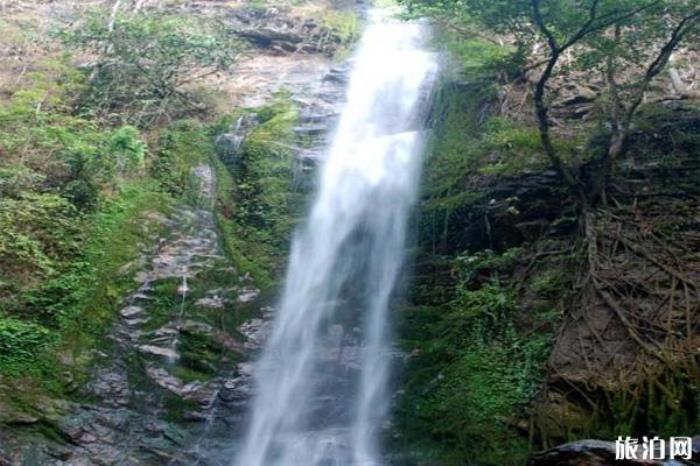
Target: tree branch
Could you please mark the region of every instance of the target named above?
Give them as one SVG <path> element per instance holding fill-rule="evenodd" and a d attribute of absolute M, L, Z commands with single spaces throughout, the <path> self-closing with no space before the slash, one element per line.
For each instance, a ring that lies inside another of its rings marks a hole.
<path fill-rule="evenodd" d="M 541 142 L 546 155 L 550 160 L 554 167 L 560 174 L 563 178 L 566 184 L 571 188 L 579 187 L 580 183 L 561 159 L 551 140 L 550 129 L 550 125 L 548 115 L 548 108 L 544 101 L 544 96 L 547 82 L 551 77 L 559 59 L 561 51 L 553 34 L 547 27 L 542 17 L 539 5 L 539 0 L 531 0 L 531 4 L 533 9 L 533 17 L 537 26 L 545 36 L 550 50 L 550 56 L 545 67 L 536 84 L 534 93 L 535 111 L 538 122 L 538 126 Z"/>
<path fill-rule="evenodd" d="M 700 10 L 695 10 L 689 15 L 683 18 L 677 25 L 672 32 L 668 40 L 661 49 L 652 63 L 648 66 L 639 86 L 636 95 L 627 111 L 623 122 L 624 126 L 623 131 L 628 131 L 634 114 L 641 103 L 650 83 L 663 69 L 668 62 L 672 54 L 682 40 L 700 18 Z"/>

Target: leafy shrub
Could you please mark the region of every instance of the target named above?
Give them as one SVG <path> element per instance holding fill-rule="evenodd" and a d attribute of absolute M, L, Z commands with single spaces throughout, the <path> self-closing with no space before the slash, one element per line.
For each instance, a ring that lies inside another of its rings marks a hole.
<path fill-rule="evenodd" d="M 40 316 L 58 332 L 62 345 L 91 345 L 112 321 L 123 294 L 133 288 L 133 277 L 123 269 L 125 265 L 135 260 L 144 244 L 155 241 L 159 224 L 149 220 L 149 213 L 166 210 L 170 199 L 158 190 L 157 184 L 151 181 L 135 181 L 118 186 L 117 195 L 102 200 L 99 210 L 89 215 L 81 225 L 85 233 L 81 239 L 79 253 L 62 264 L 62 272 L 41 281 L 38 286 L 21 295 L 22 307 L 17 311 L 36 317 Z"/>
<path fill-rule="evenodd" d="M 462 286 L 475 278 L 476 275 L 479 270 L 489 270 L 493 274 L 507 272 L 517 261 L 522 250 L 518 246 L 507 250 L 499 254 L 492 250 L 486 249 L 473 254 L 469 253 L 464 253 L 456 257 L 456 265 Z"/>
<path fill-rule="evenodd" d="M 537 338 L 524 343 L 514 339 L 507 345 L 496 343 L 484 343 L 464 350 L 456 360 L 445 369 L 435 389 L 420 408 L 420 414 L 430 419 L 433 436 L 452 438 L 453 452 L 449 453 L 446 459 L 447 464 L 474 464 L 524 464 L 528 451 L 527 440 L 514 434 L 510 428 L 525 403 L 530 400 L 542 375 L 539 369 L 546 354 L 546 340 Z"/>
<path fill-rule="evenodd" d="M 140 138 L 140 134 L 136 128 L 126 125 L 113 132 L 108 140 L 107 150 L 113 159 L 118 172 L 122 173 L 129 168 L 136 169 L 143 167 L 146 150 L 146 145 Z"/>
<path fill-rule="evenodd" d="M 161 137 L 158 151 L 151 167 L 151 173 L 161 184 L 167 192 L 175 196 L 182 196 L 188 193 L 193 194 L 194 189 L 192 171 L 197 164 L 205 162 L 214 151 L 214 143 L 207 127 L 194 120 L 184 120 L 170 126 Z"/>
<path fill-rule="evenodd" d="M 0 196 L 15 197 L 19 196 L 22 192 L 38 188 L 45 178 L 45 176 L 32 170 L 25 166 L 12 165 L 5 167 L 0 166 Z"/>
<path fill-rule="evenodd" d="M 119 122 L 128 121 L 140 126 L 147 125 L 165 115 L 176 116 L 184 109 L 198 109 L 197 102 L 192 102 L 192 95 L 185 92 L 183 86 L 204 76 L 229 68 L 240 51 L 240 46 L 232 31 L 221 24 L 158 11 L 142 11 L 135 15 L 117 14 L 114 18 L 102 11 L 94 11 L 85 23 L 81 24 L 72 31 L 61 34 L 64 42 L 80 50 L 97 55 L 99 62 L 91 72 L 82 101 L 83 112 Z"/>
<path fill-rule="evenodd" d="M 72 94 L 77 85 L 71 84 L 74 76 L 61 68 L 61 74 L 56 77 L 56 82 L 40 79 L 30 80 L 26 87 L 14 93 L 6 106 L 0 106 L 0 154 L 6 155 L 0 162 L 0 193 L 13 197 L 20 197 L 25 190 L 60 193 L 81 209 L 93 208 L 98 204 L 100 188 L 113 184 L 116 177 L 133 175 L 143 166 L 146 153 L 146 147 L 136 129 L 130 126 L 124 126 L 111 130 L 103 130 L 95 122 L 69 114 Z"/>
<path fill-rule="evenodd" d="M 0 107 L 0 166 L 6 173 L 10 171 L 14 172 L 8 181 L 3 190 L 13 186 L 15 196 L 23 189 L 37 189 L 44 185 L 53 186 L 62 185 L 71 175 L 68 154 L 84 151 L 93 146 L 101 136 L 95 125 L 83 119 L 75 117 L 69 114 L 66 107 L 70 102 L 66 89 L 69 85 L 61 85 L 43 80 L 35 80 L 29 79 L 24 88 L 13 93 L 6 105 Z M 65 73 L 65 79 L 70 80 L 70 73 Z"/>
<path fill-rule="evenodd" d="M 54 335 L 46 328 L 37 324 L 13 318 L 0 315 L 0 374 L 8 374 L 12 375 L 18 372 L 22 372 L 22 367 L 27 367 L 27 363 L 33 362 L 50 343 L 53 339 Z"/>
<path fill-rule="evenodd" d="M 91 210 L 95 208 L 98 202 L 100 193 L 97 185 L 91 180 L 87 178 L 81 178 L 69 181 L 61 188 L 62 196 L 69 200 L 75 206 L 83 210 Z"/>
<path fill-rule="evenodd" d="M 144 164 L 146 152 L 146 144 L 140 139 L 140 135 L 137 129 L 129 125 L 125 125 L 111 131 L 104 131 L 94 135 L 66 131 L 62 129 L 55 129 L 64 147 L 63 153 L 70 170 L 70 180 L 63 189 L 68 197 L 74 200 L 80 207 L 93 207 L 97 201 L 99 186 L 110 186 L 119 178 L 132 176 L 139 173 Z"/>
<path fill-rule="evenodd" d="M 527 170 L 541 170 L 549 166 L 550 162 L 542 150 L 538 131 L 535 127 L 524 125 L 502 117 L 492 117 L 484 126 L 480 142 L 480 150 L 482 158 L 480 171 L 485 174 L 494 175 L 514 175 Z M 554 137 L 553 143 L 565 159 L 569 160 L 581 142 L 580 138 L 571 137 L 567 139 Z"/>
<path fill-rule="evenodd" d="M 461 465 L 466 464 L 516 465 L 525 463 L 529 448 L 528 441 L 513 430 L 513 424 L 526 416 L 524 409 L 534 395 L 543 377 L 550 344 L 550 335 L 546 333 L 521 334 L 516 325 L 519 315 L 515 286 L 507 280 L 513 266 L 519 259 L 520 249 L 512 249 L 502 254 L 486 251 L 475 254 L 461 254 L 450 262 L 454 282 L 450 301 L 438 307 L 410 309 L 404 334 L 409 336 L 405 343 L 415 354 L 408 371 L 407 391 L 398 414 L 406 440 L 425 457 L 425 464 Z"/>
<path fill-rule="evenodd" d="M 0 263 L 6 276 L 15 282 L 0 284 L 0 297 L 9 292 L 16 286 L 20 289 L 29 286 L 42 277 L 53 275 L 60 266 L 60 261 L 77 253 L 80 228 L 79 216 L 74 206 L 60 196 L 53 194 L 42 194 L 27 192 L 19 198 L 0 198 Z"/>

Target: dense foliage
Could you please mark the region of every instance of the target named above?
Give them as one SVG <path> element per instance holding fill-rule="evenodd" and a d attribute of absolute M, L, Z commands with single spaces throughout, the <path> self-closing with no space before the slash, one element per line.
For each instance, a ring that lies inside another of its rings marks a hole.
<path fill-rule="evenodd" d="M 651 0 L 607 1 L 603 0 L 559 1 L 526 0 L 506 1 L 459 0 L 439 2 L 416 0 L 405 0 L 405 4 L 417 14 L 427 14 L 446 24 L 448 28 L 466 37 L 494 33 L 503 34 L 502 41 L 510 42 L 513 66 L 503 71 L 531 69 L 538 73 L 534 83 L 532 105 L 537 122 L 542 148 L 550 163 L 578 196 L 582 205 L 606 201 L 606 188 L 610 179 L 613 162 L 624 155 L 626 140 L 632 130 L 636 113 L 653 80 L 665 69 L 674 52 L 685 43 L 690 43 L 700 37 L 700 10 L 695 2 L 686 0 Z M 584 73 L 590 81 L 599 74 L 604 75 L 607 87 L 600 97 L 609 131 L 607 144 L 593 153 L 588 147 L 581 150 L 570 160 L 553 143 L 550 88 L 554 78 Z M 595 173 L 587 179 L 580 166 L 592 160 L 596 167 Z M 676 89 L 682 97 L 688 91 Z"/>
<path fill-rule="evenodd" d="M 122 270 L 156 234 L 160 226 L 152 220 L 154 212 L 166 210 L 175 198 L 189 195 L 193 166 L 213 154 L 212 134 L 198 122 L 169 122 L 184 115 L 197 115 L 207 107 L 191 85 L 207 75 L 229 67 L 241 48 L 228 29 L 214 20 L 192 19 L 161 10 L 123 11 L 94 10 L 57 34 L 68 48 L 55 56 L 44 57 L 35 71 L 24 73 L 6 90 L 0 108 L 0 293 L 0 372 L 17 376 L 42 373 L 49 378 L 57 375 L 50 350 L 72 352 L 90 345 L 112 320 L 119 295 L 132 284 Z M 78 68 L 69 52 L 88 53 L 96 64 Z"/>
<path fill-rule="evenodd" d="M 181 15 L 145 11 L 135 15 L 115 11 L 111 18 L 97 11 L 80 27 L 63 34 L 64 41 L 69 45 L 98 56 L 98 60 L 90 71 L 87 88 L 79 104 L 84 112 L 116 122 L 127 121 L 141 126 L 151 124 L 160 119 L 178 117 L 195 110 L 203 110 L 201 101 L 184 87 L 230 67 L 241 51 L 241 46 L 231 30 L 214 21 L 205 21 Z"/>
<path fill-rule="evenodd" d="M 670 259 L 683 227 L 671 212 L 696 204 L 696 188 L 680 188 L 695 171 L 670 168 L 676 164 L 694 168 L 695 143 L 689 143 L 684 113 L 673 103 L 693 98 L 692 92 L 679 80 L 670 55 L 693 56 L 692 42 L 698 33 L 698 8 L 693 2 L 519 1 L 419 1 L 405 1 L 412 16 L 429 16 L 440 25 L 436 43 L 449 52 L 447 70 L 436 96 L 431 120 L 434 132 L 424 179 L 416 258 L 417 273 L 400 332 L 410 361 L 404 374 L 405 392 L 397 412 L 398 446 L 418 464 L 523 464 L 534 451 L 580 438 L 612 439 L 622 431 L 632 434 L 693 432 L 697 425 L 697 365 L 689 358 L 673 358 L 675 345 L 692 345 L 693 315 L 671 330 L 674 303 L 659 303 L 670 328 L 663 338 L 645 329 L 655 325 L 645 310 L 655 299 L 647 279 L 636 273 L 640 256 L 661 274 L 694 269 L 692 258 Z M 603 239 L 624 231 L 630 258 Z M 646 131 L 669 143 L 644 147 L 638 141 Z M 626 362 L 605 363 L 621 344 L 624 340 Z M 657 282 L 674 290 L 677 281 L 670 274 Z M 683 305 L 692 307 L 697 298 L 691 287 Z M 661 186 L 667 175 L 677 186 L 669 191 Z M 644 228 L 659 232 L 675 222 L 662 239 Z M 673 412 L 674 404 L 686 406 L 683 416 Z M 557 372 L 568 363 L 576 367 L 568 374 Z M 646 187 L 632 184 L 642 178 Z"/>

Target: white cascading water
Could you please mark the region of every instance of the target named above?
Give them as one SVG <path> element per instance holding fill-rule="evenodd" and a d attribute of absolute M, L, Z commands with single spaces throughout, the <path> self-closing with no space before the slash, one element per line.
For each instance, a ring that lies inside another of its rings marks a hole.
<path fill-rule="evenodd" d="M 319 190 L 306 225 L 295 235 L 282 299 L 255 373 L 256 395 L 252 403 L 251 419 L 235 464 L 244 466 L 374 466 L 382 464 L 377 438 L 384 422 L 389 400 L 386 392 L 391 355 L 388 315 L 389 301 L 403 262 L 407 221 L 418 187 L 423 135 L 420 125 L 437 67 L 435 55 L 425 50 L 426 29 L 422 24 L 392 20 L 381 10 L 373 10 L 353 62 L 345 107 L 333 141 L 322 168 Z"/>

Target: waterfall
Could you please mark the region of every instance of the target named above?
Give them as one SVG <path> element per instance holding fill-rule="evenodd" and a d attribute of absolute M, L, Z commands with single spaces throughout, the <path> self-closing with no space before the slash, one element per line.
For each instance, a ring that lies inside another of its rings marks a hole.
<path fill-rule="evenodd" d="M 256 394 L 253 400 L 250 422 L 235 464 L 239 466 L 375 466 L 382 463 L 377 438 L 384 423 L 388 404 L 387 387 L 391 355 L 388 306 L 403 261 L 407 219 L 416 196 L 423 139 L 421 124 L 437 65 L 435 56 L 424 49 L 426 32 L 423 24 L 392 20 L 383 10 L 373 10 L 353 61 L 345 106 L 333 140 L 322 167 L 319 188 L 307 222 L 294 236 L 284 290 L 271 332 L 255 371 Z"/>

